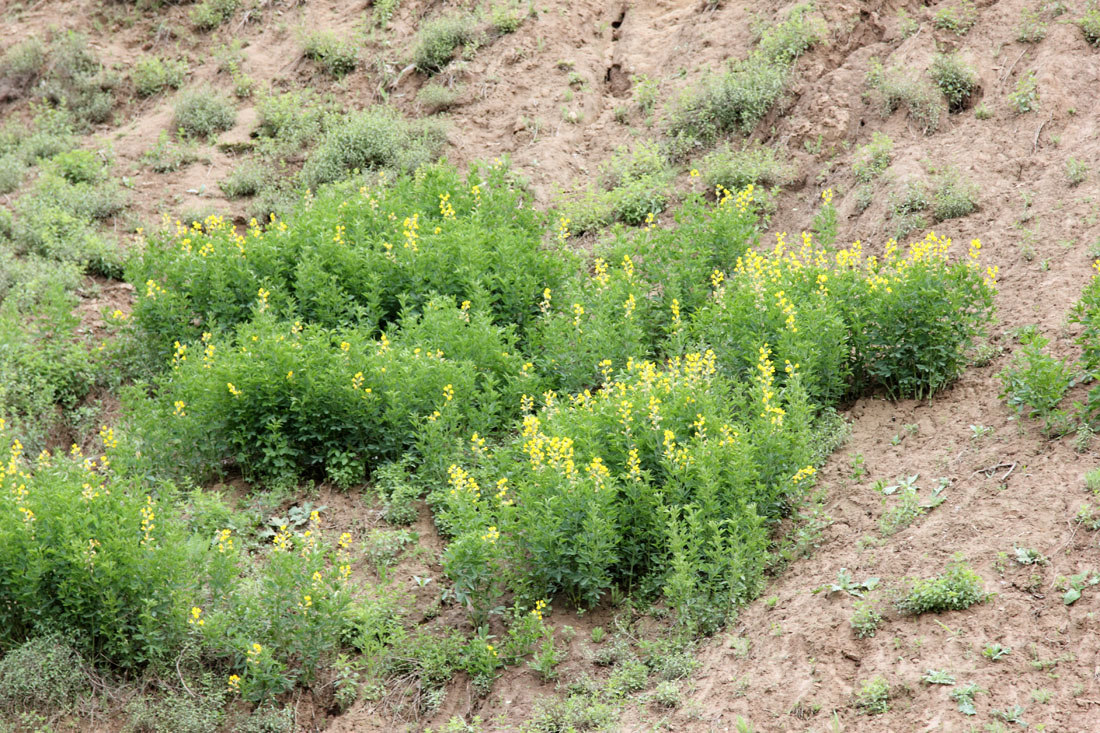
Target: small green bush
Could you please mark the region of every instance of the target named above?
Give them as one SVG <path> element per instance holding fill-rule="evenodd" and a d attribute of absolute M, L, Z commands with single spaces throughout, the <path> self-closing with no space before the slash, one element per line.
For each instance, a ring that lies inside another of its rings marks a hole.
<path fill-rule="evenodd" d="M 437 73 L 450 63 L 456 48 L 473 40 L 476 35 L 476 25 L 471 17 L 463 15 L 451 15 L 437 18 L 426 23 L 420 28 L 413 54 L 413 62 L 419 71 L 426 74 Z"/>
<path fill-rule="evenodd" d="M 888 135 L 875 130 L 871 142 L 858 148 L 855 153 L 852 168 L 853 172 L 858 180 L 864 183 L 869 183 L 888 169 L 892 161 L 893 151 L 893 141 Z"/>
<path fill-rule="evenodd" d="M 136 92 L 139 96 L 148 97 L 170 89 L 179 89 L 183 84 L 188 72 L 188 68 L 186 62 L 160 58 L 156 56 L 144 56 L 135 63 L 131 77 Z"/>
<path fill-rule="evenodd" d="M 16 190 L 21 184 L 25 176 L 26 171 L 26 167 L 21 157 L 18 153 L 9 153 L 4 155 L 0 156 L 0 194 L 8 194 Z"/>
<path fill-rule="evenodd" d="M 855 695 L 854 705 L 866 714 L 882 714 L 889 711 L 890 690 L 888 682 L 880 675 L 863 682 L 859 690 Z"/>
<path fill-rule="evenodd" d="M 957 559 L 949 563 L 943 574 L 932 578 L 910 580 L 905 594 L 897 599 L 895 605 L 902 614 L 916 615 L 926 613 L 935 613 L 952 610 L 963 610 L 986 600 L 988 595 L 984 590 L 982 578 L 966 563 Z"/>
<path fill-rule="evenodd" d="M 491 23 L 494 29 L 502 35 L 513 33 L 518 29 L 529 14 L 529 9 L 524 4 L 522 0 L 512 0 L 503 4 L 494 4 L 491 11 Z"/>
<path fill-rule="evenodd" d="M 323 131 L 325 111 L 306 90 L 305 92 L 292 91 L 280 94 L 272 94 L 261 97 L 257 104 L 259 123 L 256 131 L 260 137 L 260 149 L 263 154 L 275 159 L 298 154 L 303 147 L 312 146 Z"/>
<path fill-rule="evenodd" d="M 853 610 L 850 620 L 850 625 L 856 637 L 861 638 L 874 637 L 882 620 L 882 616 L 871 601 L 863 600 L 856 600 L 853 606 Z"/>
<path fill-rule="evenodd" d="M 1009 94 L 1009 99 L 1017 114 L 1022 114 L 1033 111 L 1038 108 L 1040 96 L 1035 71 L 1029 71 L 1018 79 L 1013 92 Z"/>
<path fill-rule="evenodd" d="M 354 170 L 365 171 L 382 168 L 410 171 L 430 161 L 438 145 L 438 141 L 428 128 L 417 129 L 391 108 L 374 107 L 369 109 L 350 114 L 332 125 L 317 148 L 305 163 L 300 176 L 303 185 L 315 191 L 318 185 L 344 179 Z"/>
<path fill-rule="evenodd" d="M 226 178 L 219 182 L 219 187 L 228 198 L 232 199 L 257 195 L 272 179 L 272 171 L 264 164 L 251 158 L 236 167 Z"/>
<path fill-rule="evenodd" d="M 179 129 L 189 135 L 196 137 L 208 137 L 218 132 L 229 130 L 236 122 L 236 110 L 232 103 L 212 88 L 206 87 L 185 92 L 176 103 L 173 120 L 173 129 Z"/>
<path fill-rule="evenodd" d="M 435 83 L 429 83 L 420 89 L 417 94 L 417 100 L 429 114 L 447 110 L 456 104 L 463 92 L 463 85 L 447 86 Z"/>
<path fill-rule="evenodd" d="M 376 0 L 372 5 L 372 23 L 376 26 L 382 28 L 387 26 L 394 13 L 400 5 L 401 0 Z"/>
<path fill-rule="evenodd" d="M 907 110 L 909 116 L 918 126 L 924 134 L 930 135 L 938 129 L 942 108 L 937 89 L 921 78 L 910 75 L 899 69 L 886 70 L 878 60 L 872 59 L 866 81 L 871 101 L 879 107 L 881 115 L 885 118 L 904 106 Z"/>
<path fill-rule="evenodd" d="M 195 28 L 201 31 L 209 31 L 215 29 L 230 18 L 240 6 L 240 0 L 204 0 L 190 11 L 190 19 Z"/>
<path fill-rule="evenodd" d="M 1045 352 L 1044 347 L 1049 343 L 1046 338 L 1037 335 L 1032 337 L 1014 355 L 1012 361 L 998 376 L 1002 384 L 1001 398 L 1005 400 L 1020 413 L 1032 417 L 1046 418 L 1054 413 L 1073 381 L 1074 372 L 1071 366 L 1058 358 Z"/>
<path fill-rule="evenodd" d="M 934 219 L 939 222 L 968 215 L 977 210 L 977 186 L 965 181 L 955 171 L 947 171 L 936 176 L 932 183 L 932 197 L 931 206 Z"/>
<path fill-rule="evenodd" d="M 39 712 L 62 710 L 71 705 L 89 686 L 86 675 L 87 663 L 65 637 L 55 634 L 35 638 L 24 642 L 7 652 L 0 660 L 0 708 L 8 709 L 35 710 Z"/>
<path fill-rule="evenodd" d="M 959 112 L 967 107 L 978 82 L 978 76 L 974 70 L 954 54 L 937 54 L 929 70 L 929 74 L 947 100 L 949 112 Z"/>
<path fill-rule="evenodd" d="M 1090 2 L 1086 5 L 1082 16 L 1073 22 L 1080 28 L 1084 37 L 1088 43 L 1094 46 L 1100 46 L 1100 8 L 1094 0 L 1090 0 Z"/>
<path fill-rule="evenodd" d="M 109 118 L 114 106 L 113 88 L 117 82 L 115 76 L 104 69 L 97 56 L 88 46 L 86 36 L 72 32 L 68 32 L 56 38 L 50 45 L 48 71 L 38 88 L 38 94 L 54 104 L 66 108 L 73 117 L 85 123 L 96 124 L 104 122 Z"/>
<path fill-rule="evenodd" d="M 1066 175 L 1068 182 L 1071 187 L 1079 185 L 1085 181 L 1089 174 L 1089 166 L 1083 161 L 1070 157 L 1067 161 L 1065 167 Z"/>
<path fill-rule="evenodd" d="M 659 178 L 667 174 L 668 164 L 659 145 L 652 141 L 641 141 L 631 146 L 622 145 L 618 147 L 601 167 L 601 179 L 604 186 L 610 190 L 644 177 Z"/>
<path fill-rule="evenodd" d="M 933 25 L 939 29 L 952 31 L 958 35 L 965 35 L 974 25 L 977 21 L 977 10 L 973 0 L 959 0 L 956 4 L 947 6 L 937 10 L 933 17 Z"/>
<path fill-rule="evenodd" d="M 0 58 L 0 80 L 4 81 L 14 89 L 24 91 L 34 84 L 40 77 L 44 70 L 47 58 L 47 53 L 44 45 L 35 36 L 11 45 Z"/>
<path fill-rule="evenodd" d="M 339 79 L 355 70 L 358 63 L 357 49 L 352 43 L 340 40 L 333 31 L 319 31 L 311 34 L 306 38 L 304 45 L 304 55 L 311 60 L 317 61 L 320 65 L 329 75 Z"/>
<path fill-rule="evenodd" d="M 700 174 L 708 192 L 713 192 L 720 186 L 729 191 L 738 191 L 750 185 L 769 188 L 788 184 L 794 179 L 795 169 L 793 165 L 782 158 L 778 149 L 760 145 L 746 145 L 738 150 L 731 148 L 727 143 L 705 156 L 699 163 Z"/>
<path fill-rule="evenodd" d="M 171 139 L 165 130 L 159 134 L 157 143 L 142 156 L 142 162 L 156 172 L 163 173 L 175 171 L 194 162 L 198 159 L 193 147 L 185 140 L 178 141 Z"/>
<path fill-rule="evenodd" d="M 812 13 L 812 6 L 808 3 L 798 5 L 792 9 L 786 18 L 774 25 L 761 27 L 757 29 L 759 35 L 758 46 L 764 57 L 773 62 L 789 66 L 804 53 L 822 40 L 828 30 L 824 20 Z"/>
<path fill-rule="evenodd" d="M 1016 41 L 1023 43 L 1039 43 L 1045 38 L 1047 31 L 1047 24 L 1043 19 L 1042 9 L 1032 8 L 1022 8 L 1020 20 L 1017 26 L 1016 35 Z"/>
<path fill-rule="evenodd" d="M 74 150 L 60 153 L 51 158 L 47 167 L 72 184 L 89 183 L 97 183 L 106 177 L 105 165 L 93 152 L 85 150 Z"/>

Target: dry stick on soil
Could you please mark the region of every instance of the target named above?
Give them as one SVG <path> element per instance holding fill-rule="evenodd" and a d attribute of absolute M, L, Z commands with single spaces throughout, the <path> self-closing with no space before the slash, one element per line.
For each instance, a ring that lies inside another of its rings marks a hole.
<path fill-rule="evenodd" d="M 1061 545 L 1048 555 L 1051 559 L 1051 568 L 1053 571 L 1057 556 L 1057 554 L 1063 549 L 1071 543 L 1081 525 L 1081 522 L 1073 522 L 1073 530 L 1069 538 Z M 1059 577 L 1055 572 L 1054 579 L 1047 591 L 1053 590 L 1058 581 Z"/>
<path fill-rule="evenodd" d="M 1035 153 L 1041 132 L 1045 125 L 1049 123 L 1053 118 L 1053 114 L 1052 112 L 1049 118 L 1041 123 L 1036 133 L 1033 143 L 1032 153 Z"/>
<path fill-rule="evenodd" d="M 1018 463 L 1014 462 L 1012 463 L 1001 463 L 974 471 L 969 478 L 971 478 L 980 473 L 985 474 L 986 478 L 991 478 L 997 471 L 1003 468 L 1008 468 L 1008 471 L 999 480 L 1004 481 L 1014 470 Z"/>
<path fill-rule="evenodd" d="M 1025 48 L 1013 63 L 1008 69 L 1004 75 L 1003 74 L 999 81 L 999 86 L 1003 86 L 1008 77 L 1018 62 L 1030 49 Z"/>
<path fill-rule="evenodd" d="M 188 694 L 193 698 L 197 697 L 195 693 L 191 690 L 184 679 L 180 666 L 180 661 L 182 658 L 182 652 L 177 658 L 175 665 L 179 680 Z"/>

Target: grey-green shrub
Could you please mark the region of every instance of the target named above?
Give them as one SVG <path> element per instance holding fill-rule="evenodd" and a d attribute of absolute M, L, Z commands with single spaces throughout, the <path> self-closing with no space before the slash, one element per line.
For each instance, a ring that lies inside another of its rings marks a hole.
<path fill-rule="evenodd" d="M 272 171 L 264 164 L 251 158 L 237 166 L 226 178 L 219 182 L 219 187 L 227 197 L 231 199 L 252 196 L 256 194 L 268 184 L 272 177 Z"/>
<path fill-rule="evenodd" d="M 347 115 L 328 130 L 322 142 L 306 162 L 301 172 L 301 184 L 314 190 L 321 184 L 344 179 L 354 170 L 365 171 L 380 168 L 395 168 L 401 170 L 412 170 L 430 160 L 438 146 L 438 140 L 431 130 L 417 130 L 394 110 L 383 107 L 375 107 Z"/>
<path fill-rule="evenodd" d="M 872 59 L 866 79 L 868 94 L 872 103 L 879 107 L 880 114 L 885 118 L 904 106 L 909 116 L 919 127 L 924 134 L 929 135 L 938 129 L 942 106 L 938 98 L 937 90 L 922 78 L 912 76 L 899 69 L 885 69 L 877 59 Z"/>
<path fill-rule="evenodd" d="M 1080 29 L 1087 42 L 1094 46 L 1100 46 L 1100 8 L 1094 0 L 1090 0 L 1084 10 L 1083 15 L 1074 21 L 1074 22 Z"/>
<path fill-rule="evenodd" d="M 182 129 L 186 134 L 197 137 L 208 137 L 217 132 L 226 131 L 234 126 L 236 119 L 236 110 L 232 103 L 209 86 L 185 92 L 176 104 L 173 125 L 174 129 Z"/>
<path fill-rule="evenodd" d="M 463 15 L 451 15 L 437 18 L 426 23 L 419 31 L 416 45 L 413 51 L 413 62 L 418 70 L 426 74 L 433 74 L 439 72 L 450 62 L 457 47 L 474 39 L 476 33 L 474 21 L 471 17 Z"/>
<path fill-rule="evenodd" d="M 0 58 L 0 80 L 4 81 L 14 89 L 19 90 L 25 90 L 37 80 L 43 71 L 46 63 L 46 49 L 43 43 L 34 37 L 30 37 L 9 47 Z"/>
<path fill-rule="evenodd" d="M 932 200 L 931 204 L 933 217 L 938 222 L 965 216 L 977 210 L 977 187 L 963 179 L 955 171 L 948 171 L 937 175 L 933 182 Z"/>
<path fill-rule="evenodd" d="M 336 78 L 341 78 L 354 70 L 358 63 L 357 49 L 354 44 L 341 40 L 331 31 L 320 31 L 310 34 L 307 38 L 304 45 L 304 55 L 311 60 L 317 61 L 328 74 Z"/>
<path fill-rule="evenodd" d="M 50 45 L 48 69 L 44 78 L 37 88 L 37 93 L 54 104 L 66 108 L 73 117 L 86 123 L 97 124 L 108 120 L 114 105 L 113 87 L 118 83 L 116 77 L 104 69 L 97 56 L 88 46 L 86 37 L 73 31 L 57 37 Z"/>
<path fill-rule="evenodd" d="M 203 2 L 192 9 L 189 16 L 193 25 L 199 30 L 204 31 L 213 30 L 231 17 L 240 6 L 240 0 L 203 0 Z"/>
<path fill-rule="evenodd" d="M 429 83 L 420 89 L 417 94 L 417 100 L 430 115 L 450 108 L 457 102 L 463 90 L 462 85 L 450 86 L 434 83 Z"/>
<path fill-rule="evenodd" d="M 794 166 L 782 159 L 777 149 L 761 145 L 747 145 L 739 149 L 734 149 L 727 143 L 704 157 L 699 164 L 700 173 L 709 191 L 714 191 L 718 185 L 730 191 L 736 191 L 751 185 L 771 187 L 785 185 L 793 180 L 795 173 Z"/>

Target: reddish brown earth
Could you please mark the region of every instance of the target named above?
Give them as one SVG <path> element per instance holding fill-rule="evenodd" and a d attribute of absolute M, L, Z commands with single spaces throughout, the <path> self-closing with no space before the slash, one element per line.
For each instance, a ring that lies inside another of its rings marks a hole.
<path fill-rule="evenodd" d="M 1073 1 L 1037 46 L 1018 43 L 1015 31 L 1025 0 L 980 0 L 978 23 L 965 37 L 933 28 L 931 18 L 942 3 L 818 0 L 831 40 L 799 60 L 787 100 L 760 125 L 756 137 L 783 147 L 799 167 L 798 181 L 781 196 L 771 232 L 807 229 L 823 188 L 837 190 L 841 241 L 860 239 L 877 252 L 888 236 L 887 199 L 899 181 L 949 166 L 980 186 L 980 211 L 938 227 L 959 244 L 980 236 L 985 260 L 1000 266 L 999 320 L 992 339 L 1004 352 L 926 403 L 864 398 L 849 408 L 852 436 L 819 475 L 831 522 L 813 553 L 788 565 L 726 631 L 704 642 L 682 707 L 671 712 L 641 703 L 625 709 L 622 730 L 735 731 L 739 715 L 761 731 L 965 731 L 992 724 L 991 711 L 1021 705 L 1032 730 L 1100 731 L 1099 590 L 1089 588 L 1073 606 L 1063 605 L 1058 577 L 1100 568 L 1098 538 L 1073 520 L 1088 498 L 1082 475 L 1098 465 L 1095 449 L 1076 454 L 1071 438 L 1048 441 L 1032 423 L 1017 419 L 998 397 L 1000 371 L 1015 343 L 1008 330 L 1036 323 L 1063 357 L 1076 354 L 1067 313 L 1092 273 L 1088 247 L 1100 239 L 1100 55 L 1066 19 L 1078 15 L 1084 3 Z M 516 33 L 498 39 L 441 77 L 466 89 L 449 116 L 447 157 L 461 163 L 508 153 L 545 206 L 557 190 L 596 175 L 600 163 L 619 144 L 660 134 L 632 107 L 629 127 L 614 121 L 614 108 L 629 103 L 633 75 L 659 80 L 662 102 L 671 102 L 710 68 L 747 53 L 754 13 L 768 19 L 787 8 L 730 0 L 712 8 L 697 0 L 616 3 L 544 1 Z M 85 31 L 108 62 L 125 68 L 146 51 L 187 57 L 194 72 L 190 82 L 232 86 L 210 51 L 233 36 L 246 41 L 244 72 L 275 89 L 312 87 L 354 109 L 382 100 L 381 90 L 402 72 L 419 21 L 455 4 L 407 1 L 387 31 L 374 31 L 361 56 L 369 66 L 340 82 L 325 80 L 300 53 L 300 28 L 327 28 L 350 34 L 370 8 L 360 1 L 257 2 L 256 22 L 233 21 L 211 38 L 187 31 L 186 6 L 139 12 L 126 3 L 41 0 L 20 11 L 11 3 L 0 17 L 0 43 L 64 28 Z M 133 223 L 200 206 L 235 207 L 221 198 L 216 184 L 236 163 L 232 154 L 213 146 L 200 152 L 208 161 L 165 175 L 142 169 L 139 158 L 171 124 L 170 98 L 123 103 L 116 124 L 97 129 L 87 143 L 114 150 L 118 174 L 133 178 Z M 979 121 L 970 110 L 950 117 L 935 135 L 924 136 L 899 112 L 883 120 L 862 97 L 869 59 L 920 70 L 928 66 L 937 48 L 957 50 L 981 73 L 981 99 L 993 116 Z M 301 730 L 370 731 L 444 724 L 452 716 L 482 716 L 487 730 L 514 730 L 553 688 L 519 666 L 506 671 L 485 699 L 461 679 L 454 682 L 439 714 L 429 721 L 398 721 L 383 707 L 361 703 L 333 718 L 301 699 L 298 720 Z M 935 575 L 957 553 L 969 559 L 994 597 L 966 611 L 907 618 L 890 611 L 889 594 L 906 577 Z M 878 519 L 891 505 L 871 484 L 914 474 L 926 494 L 941 476 L 949 480 L 945 503 L 894 536 L 882 537 Z M 835 580 L 843 567 L 857 579 L 882 578 L 876 597 L 888 616 L 874 638 L 856 639 L 848 626 L 853 597 L 810 592 Z M 877 130 L 894 139 L 895 160 L 865 212 L 855 211 L 851 153 Z M 593 669 L 586 657 L 591 627 L 611 626 L 616 610 L 603 607 L 582 617 L 561 607 L 551 620 L 577 629 L 562 676 Z M 919 682 L 928 669 L 949 669 L 960 684 L 973 681 L 989 692 L 977 696 L 978 717 L 959 714 L 946 688 Z M 851 705 L 854 689 L 879 674 L 892 685 L 891 711 L 881 716 L 860 715 Z M 413 574 L 442 575 L 434 563 L 440 544 L 425 513 L 415 527 L 430 552 L 395 569 L 411 595 Z M 1006 96 L 1026 71 L 1036 70 L 1041 97 L 1038 111 L 1016 116 Z M 338 524 L 368 528 L 379 519 L 364 503 L 332 495 Z M 415 116 L 421 77 L 407 72 L 387 94 L 390 102 Z M 99 306 L 124 307 L 118 286 L 108 284 L 90 303 L 87 324 L 94 330 Z M 256 114 L 246 99 L 228 141 L 247 142 Z M 566 102 L 568 82 L 557 61 L 571 61 L 588 86 Z M 1071 189 L 1064 172 L 1070 156 L 1090 165 L 1090 178 Z M 1033 548 L 1051 559 L 1046 567 L 1016 565 L 1013 547 Z M 896 12 L 904 8 L 920 25 L 919 33 L 902 39 Z M 996 663 L 980 653 L 992 642 L 1012 649 Z M 562 121 L 562 106 L 584 115 L 577 125 Z M 852 460 L 863 457 L 866 475 L 854 481 Z M 155 32 L 163 22 L 177 30 L 173 41 Z M 1048 702 L 1035 702 L 1032 690 L 1049 690 Z M 990 426 L 992 434 L 977 438 L 971 426 Z M 3 114 L 23 114 L 17 103 Z"/>

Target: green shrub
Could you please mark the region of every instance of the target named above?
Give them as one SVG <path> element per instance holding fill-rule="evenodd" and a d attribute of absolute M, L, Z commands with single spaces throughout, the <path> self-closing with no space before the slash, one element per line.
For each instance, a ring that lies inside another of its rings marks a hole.
<path fill-rule="evenodd" d="M 1018 115 L 1033 111 L 1038 108 L 1040 96 L 1035 71 L 1029 71 L 1018 79 L 1013 92 L 1009 94 L 1009 99 Z"/>
<path fill-rule="evenodd" d="M 779 64 L 790 65 L 800 56 L 823 39 L 828 29 L 823 19 L 812 14 L 812 4 L 806 3 L 794 7 L 785 19 L 774 25 L 758 28 L 759 38 L 758 43 L 760 51 L 766 59 Z"/>
<path fill-rule="evenodd" d="M 855 695 L 854 705 L 866 714 L 882 714 L 889 711 L 890 690 L 888 682 L 882 676 L 876 676 L 863 682 L 859 690 Z"/>
<path fill-rule="evenodd" d="M 189 135 L 196 137 L 207 137 L 232 128 L 236 120 L 236 110 L 231 102 L 223 97 L 213 88 L 205 87 L 183 93 L 174 106 L 173 129 L 178 129 Z"/>
<path fill-rule="evenodd" d="M 1086 180 L 1089 174 L 1089 168 L 1087 164 L 1080 160 L 1070 157 L 1067 161 L 1065 167 L 1067 179 L 1071 187 L 1079 185 Z"/>
<path fill-rule="evenodd" d="M 109 118 L 114 106 L 113 88 L 117 82 L 113 75 L 105 71 L 95 53 L 89 49 L 86 37 L 72 31 L 57 37 L 50 45 L 48 72 L 38 88 L 38 94 L 52 103 L 65 108 L 73 117 L 86 123 L 96 124 L 104 122 Z"/>
<path fill-rule="evenodd" d="M 491 23 L 494 29 L 502 35 L 515 32 L 529 14 L 529 7 L 525 7 L 522 0 L 512 0 L 503 4 L 494 4 L 491 11 Z"/>
<path fill-rule="evenodd" d="M 788 72 L 786 66 L 755 54 L 746 60 L 730 64 L 723 73 L 709 76 L 703 83 L 701 90 L 684 98 L 671 115 L 668 132 L 675 150 L 684 154 L 693 147 L 716 139 L 719 135 L 734 132 L 749 133 L 777 101 L 785 88 Z"/>
<path fill-rule="evenodd" d="M 47 53 L 44 44 L 35 37 L 30 37 L 8 47 L 0 58 L 0 78 L 14 89 L 24 91 L 30 88 L 40 77 L 44 70 L 47 58 Z"/>
<path fill-rule="evenodd" d="M 85 150 L 74 150 L 60 153 L 51 158 L 47 168 L 59 175 L 71 184 L 92 183 L 98 183 L 106 177 L 106 172 L 104 164 L 93 152 Z"/>
<path fill-rule="evenodd" d="M 11 449 L 12 462 L 27 475 L 3 479 L 14 498 L 0 514 L 0 632 L 3 645 L 17 644 L 51 627 L 69 629 L 78 648 L 87 655 L 126 668 L 139 668 L 154 660 L 165 660 L 186 630 L 184 593 L 190 586 L 187 551 L 170 503 L 149 494 L 138 484 L 95 469 L 103 460 L 58 457 L 27 463 L 17 442 Z M 105 432 L 108 449 L 114 442 L 113 434 Z"/>
<path fill-rule="evenodd" d="M 476 37 L 475 23 L 471 17 L 463 15 L 451 15 L 437 18 L 427 22 L 419 29 L 415 48 L 413 50 L 413 63 L 420 72 L 427 74 L 437 73 L 450 63 L 456 48 L 472 41 Z"/>
<path fill-rule="evenodd" d="M 272 171 L 265 165 L 251 158 L 238 166 L 218 184 L 223 193 L 230 199 L 252 196 L 256 194 L 268 184 L 272 177 Z"/>
<path fill-rule="evenodd" d="M 972 0 L 959 0 L 956 4 L 947 6 L 937 10 L 933 17 L 933 25 L 937 28 L 951 31 L 959 35 L 964 35 L 973 27 L 977 20 L 977 10 Z"/>
<path fill-rule="evenodd" d="M 893 141 L 888 135 L 875 130 L 871 142 L 857 148 L 852 164 L 852 170 L 858 180 L 865 183 L 869 183 L 888 169 L 892 161 L 893 153 Z"/>
<path fill-rule="evenodd" d="M 339 79 L 355 70 L 358 63 L 357 49 L 352 43 L 340 40 L 332 31 L 320 31 L 309 34 L 304 43 L 304 55 L 311 60 L 317 61 L 320 65 L 329 75 Z"/>
<path fill-rule="evenodd" d="M 373 24 L 381 28 L 387 26 L 394 13 L 399 7 L 401 0 L 378 0 L 372 4 L 372 20 Z"/>
<path fill-rule="evenodd" d="M 977 210 L 977 187 L 962 179 L 955 171 L 948 171 L 939 175 L 933 180 L 931 208 L 934 219 L 939 222 L 968 215 Z"/>
<path fill-rule="evenodd" d="M 699 163 L 700 172 L 707 190 L 713 192 L 720 187 L 729 191 L 738 191 L 750 185 L 761 187 L 770 187 L 786 185 L 793 180 L 796 172 L 794 166 L 781 158 L 777 149 L 760 145 L 747 145 L 738 150 L 733 150 L 727 143 L 705 156 Z"/>
<path fill-rule="evenodd" d="M 215 29 L 230 18 L 240 6 L 240 0 L 202 0 L 202 2 L 191 10 L 189 16 L 191 21 L 195 28 L 201 31 L 209 31 Z"/>
<path fill-rule="evenodd" d="M 8 194 L 19 188 L 25 176 L 26 168 L 20 155 L 13 153 L 0 156 L 0 194 Z"/>
<path fill-rule="evenodd" d="M 363 111 L 350 114 L 332 126 L 304 165 L 300 178 L 302 184 L 313 191 L 322 184 L 345 179 L 355 170 L 364 172 L 380 168 L 410 171 L 430 161 L 439 144 L 429 130 L 417 130 L 392 109 L 383 107 L 374 107 Z"/>
<path fill-rule="evenodd" d="M 668 182 L 662 177 L 647 175 L 626 182 L 611 190 L 608 195 L 611 215 L 617 220 L 629 225 L 639 225 L 663 211 L 667 203 L 666 187 Z"/>
<path fill-rule="evenodd" d="M 179 89 L 183 84 L 188 72 L 187 64 L 182 61 L 177 61 L 154 56 L 144 56 L 136 61 L 131 76 L 136 92 L 139 96 L 148 97 L 170 89 Z"/>
<path fill-rule="evenodd" d="M 605 187 L 610 190 L 644 177 L 655 178 L 666 174 L 668 166 L 659 145 L 652 141 L 641 141 L 632 146 L 619 146 L 601 167 L 601 179 Z"/>
<path fill-rule="evenodd" d="M 850 620 L 850 625 L 856 637 L 861 638 L 874 637 L 882 620 L 882 616 L 871 601 L 863 600 L 856 600 L 853 606 L 853 610 Z"/>
<path fill-rule="evenodd" d="M 184 138 L 178 141 L 171 139 L 165 130 L 159 134 L 157 143 L 142 156 L 142 162 L 156 172 L 161 173 L 176 171 L 194 162 L 198 159 L 192 146 Z"/>
<path fill-rule="evenodd" d="M 417 100 L 430 115 L 445 110 L 455 105 L 463 92 L 463 85 L 450 86 L 434 83 L 429 83 L 420 89 L 417 94 Z"/>
<path fill-rule="evenodd" d="M 1100 9 L 1094 0 L 1090 0 L 1086 5 L 1082 16 L 1075 20 L 1074 22 L 1081 30 L 1084 37 L 1088 43 L 1094 46 L 1100 46 Z"/>
<path fill-rule="evenodd" d="M 877 59 L 872 59 L 866 81 L 872 103 L 879 107 L 881 115 L 885 118 L 904 106 L 909 116 L 918 126 L 924 134 L 930 135 L 938 129 L 942 107 L 936 89 L 921 78 L 909 74 L 899 69 L 886 70 Z"/>
<path fill-rule="evenodd" d="M 1056 357 L 1043 351 L 1049 340 L 1040 336 L 1034 336 L 1014 354 L 1012 362 L 998 376 L 1002 384 L 1001 398 L 1005 400 L 1020 413 L 1032 417 L 1049 418 L 1055 411 L 1073 382 L 1074 374 L 1072 367 Z"/>
<path fill-rule="evenodd" d="M 126 708 L 129 718 L 127 730 L 133 733 L 157 733 L 170 730 L 182 733 L 206 733 L 219 728 L 225 718 L 223 710 L 229 692 L 223 680 L 208 673 L 203 675 L 195 691 L 188 687 L 188 691 L 161 690 L 155 697 L 140 696 L 129 702 Z"/>
<path fill-rule="evenodd" d="M 963 610 L 975 604 L 984 602 L 989 595 L 984 591 L 982 578 L 965 562 L 957 559 L 949 563 L 943 574 L 931 578 L 910 580 L 906 592 L 896 600 L 895 605 L 902 614 L 916 615 L 926 613 L 935 613 L 952 610 Z"/>
<path fill-rule="evenodd" d="M 68 639 L 56 634 L 30 639 L 9 650 L 0 660 L 0 707 L 9 710 L 16 708 L 41 712 L 63 710 L 75 702 L 76 698 L 89 687 L 86 671 L 87 665 Z"/>
<path fill-rule="evenodd" d="M 324 111 L 307 92 L 294 91 L 264 96 L 256 103 L 259 121 L 257 132 L 260 137 L 260 150 L 271 158 L 279 158 L 295 154 L 304 147 L 312 145 L 321 134 L 324 126 Z"/>
<path fill-rule="evenodd" d="M 958 112 L 968 107 L 970 99 L 978 83 L 978 76 L 974 70 L 954 54 L 937 54 L 929 70 L 929 74 L 947 100 L 949 112 Z"/>
<path fill-rule="evenodd" d="M 1047 31 L 1047 24 L 1043 20 L 1042 9 L 1022 8 L 1020 19 L 1016 32 L 1016 41 L 1023 43 L 1039 43 L 1045 38 Z"/>

